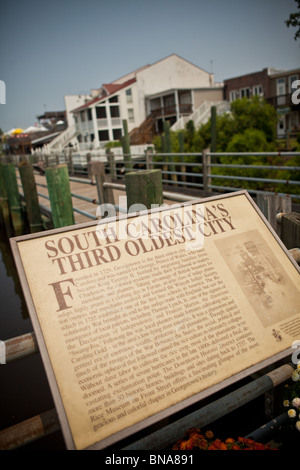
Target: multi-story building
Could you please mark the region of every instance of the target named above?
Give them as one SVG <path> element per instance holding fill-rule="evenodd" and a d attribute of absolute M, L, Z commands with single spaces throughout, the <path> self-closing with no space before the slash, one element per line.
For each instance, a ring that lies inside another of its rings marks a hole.
<path fill-rule="evenodd" d="M 222 84 L 215 84 L 213 75 L 175 54 L 173 54 L 155 63 L 142 67 L 108 84 L 103 84 L 99 90 L 93 90 L 92 97 L 80 106 L 72 110 L 78 146 L 78 150 L 90 150 L 102 148 L 109 141 L 119 141 L 123 133 L 123 121 L 126 120 L 132 144 L 143 144 L 150 143 L 154 134 L 163 132 L 163 123 L 166 119 L 172 125 L 184 117 L 188 117 L 205 102 L 214 103 L 222 102 L 223 96 Z"/>
<path fill-rule="evenodd" d="M 92 90 L 90 95 L 66 95 L 65 99 L 68 128 L 49 144 L 49 150 L 58 150 L 71 145 L 75 150 L 84 151 L 101 149 L 110 141 L 118 141 L 124 133 L 123 121 L 126 120 L 131 144 L 151 144 L 154 135 L 162 133 L 164 121 L 169 121 L 172 130 L 183 129 L 187 121 L 191 119 L 197 128 L 209 119 L 212 105 L 216 105 L 218 114 L 230 110 L 230 102 L 243 97 L 262 96 L 274 106 L 278 113 L 278 122 L 277 135 L 282 138 L 288 132 L 299 129 L 300 121 L 300 105 L 292 97 L 292 86 L 300 77 L 300 69 L 289 71 L 266 68 L 260 71 L 228 79 L 221 83 L 215 83 L 213 74 L 208 72 L 175 54 L 171 55 L 150 65 L 146 65 L 108 84 L 103 84 L 101 88 Z"/>
<path fill-rule="evenodd" d="M 300 87 L 300 67 L 299 69 L 279 72 L 270 75 L 269 93 L 266 97 L 267 101 L 274 106 L 277 111 L 278 116 L 277 127 L 277 132 L 279 138 L 287 135 L 287 133 L 300 132 L 300 100 L 296 98 L 296 92 Z"/>
<path fill-rule="evenodd" d="M 238 98 L 247 97 L 251 97 L 255 95 L 263 96 L 267 101 L 274 106 L 278 114 L 277 131 L 278 137 L 284 137 L 289 133 L 300 130 L 300 105 L 297 100 L 293 99 L 293 94 L 297 86 L 296 82 L 300 79 L 300 69 L 286 71 L 269 68 L 266 68 L 261 71 L 229 79 L 224 80 L 224 99 L 231 102 Z"/>

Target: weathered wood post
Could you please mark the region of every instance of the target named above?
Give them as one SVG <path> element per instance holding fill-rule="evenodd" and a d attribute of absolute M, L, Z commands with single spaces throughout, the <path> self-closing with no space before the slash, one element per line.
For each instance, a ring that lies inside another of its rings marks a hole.
<path fill-rule="evenodd" d="M 114 153 L 110 150 L 112 149 L 106 149 L 106 154 L 109 165 L 110 171 L 110 175 L 112 180 L 116 179 L 116 171 Z"/>
<path fill-rule="evenodd" d="M 217 114 L 216 110 L 216 106 L 212 106 L 211 109 L 211 153 L 216 152 L 217 135 L 216 124 L 216 118 Z"/>
<path fill-rule="evenodd" d="M 113 192 L 112 188 L 104 188 L 103 184 L 106 182 L 111 182 L 111 176 L 105 173 L 105 167 L 103 162 L 93 161 L 88 164 L 88 170 L 93 179 L 95 177 L 97 189 L 98 199 L 100 204 L 110 203 L 114 205 L 114 199 Z"/>
<path fill-rule="evenodd" d="M 70 175 L 74 175 L 74 171 L 73 154 L 71 149 L 69 152 L 68 159 L 68 163 L 69 171 Z"/>
<path fill-rule="evenodd" d="M 161 135 L 160 139 L 161 141 L 161 145 L 163 155 L 164 154 L 166 153 L 166 140 L 165 135 Z M 162 167 L 162 172 L 164 173 L 168 171 L 168 166 L 167 164 L 163 164 Z M 168 158 L 164 155 L 162 157 L 163 162 L 164 161 L 168 160 L 166 159 Z M 164 179 L 168 180 L 168 174 L 164 174 Z"/>
<path fill-rule="evenodd" d="M 130 140 L 128 132 L 128 127 L 127 120 L 123 120 L 123 128 L 124 134 L 121 139 L 123 151 L 125 167 L 125 172 L 129 171 L 133 168 L 132 163 L 131 153 L 130 146 Z"/>
<path fill-rule="evenodd" d="M 150 158 L 151 152 L 152 154 L 152 149 L 150 147 L 146 147 L 148 148 L 144 151 L 145 155 L 146 169 L 148 170 L 152 169 L 152 163 L 151 165 L 152 161 L 151 163 L 152 158 Z"/>
<path fill-rule="evenodd" d="M 210 157 L 209 149 L 206 149 L 202 151 L 202 166 L 203 186 L 203 190 L 208 192 L 210 189 L 211 181 L 211 177 L 209 177 L 210 169 L 211 155 Z"/>
<path fill-rule="evenodd" d="M 278 213 L 290 213 L 292 209 L 292 202 L 290 196 L 280 196 L 276 194 L 258 194 L 256 200 L 258 206 L 268 221 L 279 237 L 281 238 L 282 226 L 276 217 Z"/>
<path fill-rule="evenodd" d="M 13 163 L 3 165 L 3 172 L 7 192 L 8 202 L 14 233 L 17 236 L 22 235 L 24 231 L 24 221 L 23 214 L 17 180 L 15 166 Z"/>
<path fill-rule="evenodd" d="M 181 175 L 181 180 L 185 182 L 186 182 L 186 178 L 185 174 L 186 170 L 186 166 L 184 160 L 184 156 L 182 156 L 180 157 L 181 163 L 180 169 Z M 178 136 L 179 144 L 179 151 L 180 153 L 184 153 L 184 134 L 183 132 L 179 132 Z"/>
<path fill-rule="evenodd" d="M 162 177 L 161 170 L 157 169 L 152 170 L 147 170 L 129 173 L 125 175 L 125 180 L 127 199 L 127 204 L 128 212 L 136 212 L 137 210 L 133 205 L 139 204 L 144 205 L 147 209 L 151 209 L 151 205 L 163 205 L 163 196 Z"/>
<path fill-rule="evenodd" d="M 7 192 L 5 182 L 4 176 L 3 165 L 4 164 L 0 163 L 0 216 L 0 220 L 1 224 L 5 227 L 6 234 L 8 238 L 12 236 L 12 226 L 9 209 Z"/>
<path fill-rule="evenodd" d="M 19 171 L 21 179 L 26 207 L 26 214 L 29 226 L 30 231 L 31 233 L 38 232 L 43 230 L 43 226 L 39 204 L 34 175 L 33 169 L 32 165 L 31 165 L 26 162 L 24 162 L 19 165 Z"/>
<path fill-rule="evenodd" d="M 282 241 L 288 249 L 300 248 L 300 214 L 295 212 L 291 212 L 290 214 L 282 214 L 281 221 L 281 239 Z"/>
<path fill-rule="evenodd" d="M 68 168 L 66 164 L 46 168 L 45 172 L 48 188 L 54 228 L 57 228 L 72 225 L 75 223 L 69 179 Z"/>
<path fill-rule="evenodd" d="M 172 153 L 171 139 L 170 130 L 170 125 L 168 121 L 164 121 L 163 125 L 164 129 L 165 139 L 166 152 L 170 154 Z M 174 173 L 176 169 L 174 164 L 172 163 L 173 159 L 171 155 L 168 157 L 169 167 L 168 165 L 168 170 Z M 173 181 L 177 181 L 177 175 L 173 174 L 171 174 L 171 180 Z"/>

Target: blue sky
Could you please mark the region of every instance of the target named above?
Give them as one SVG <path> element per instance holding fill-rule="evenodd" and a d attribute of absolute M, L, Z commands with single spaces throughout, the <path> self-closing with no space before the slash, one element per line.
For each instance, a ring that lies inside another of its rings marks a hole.
<path fill-rule="evenodd" d="M 96 88 L 146 64 L 151 64 L 173 53 L 177 54 L 207 71 L 213 71 L 216 81 L 260 70 L 267 66 L 289 70 L 300 67 L 300 41 L 294 41 L 295 28 L 287 28 L 284 22 L 298 8 L 295 0 L 93 0 L 0 0 L 0 79 L 6 83 L 6 104 L 0 104 L 0 127 L 4 132 L 14 127 L 26 127 L 36 122 L 36 116 L 45 112 L 64 109 L 64 94 L 90 93 L 92 88 Z"/>

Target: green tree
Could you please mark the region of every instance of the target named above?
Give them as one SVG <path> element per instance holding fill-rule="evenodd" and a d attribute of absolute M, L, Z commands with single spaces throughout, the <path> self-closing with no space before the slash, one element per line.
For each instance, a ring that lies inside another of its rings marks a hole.
<path fill-rule="evenodd" d="M 267 141 L 265 133 L 261 130 L 257 129 L 249 128 L 242 133 L 238 133 L 234 135 L 228 144 L 226 148 L 226 152 L 250 152 L 255 150 L 257 152 L 265 152 L 271 150 L 270 145 Z"/>
<path fill-rule="evenodd" d="M 252 99 L 244 98 L 239 99 L 232 102 L 231 107 L 232 116 L 234 123 L 235 130 L 237 133 L 241 133 L 250 128 L 256 129 L 264 132 L 267 142 L 274 142 L 276 138 L 276 128 L 277 118 L 275 109 L 263 99 L 255 95 Z"/>
<path fill-rule="evenodd" d="M 290 26 L 298 28 L 295 33 L 294 38 L 296 41 L 299 37 L 300 39 L 300 0 L 295 0 L 297 4 L 298 10 L 299 11 L 295 13 L 291 13 L 289 16 L 289 19 L 285 21 L 287 27 L 291 27 Z"/>
<path fill-rule="evenodd" d="M 241 136 L 247 129 L 252 129 L 263 132 L 267 143 L 270 144 L 269 147 L 264 145 L 265 151 L 273 149 L 276 136 L 276 128 L 277 118 L 275 109 L 258 96 L 251 99 L 245 98 L 238 99 L 231 103 L 231 112 L 217 117 L 216 125 L 217 129 L 217 152 L 224 152 L 229 151 L 228 146 L 233 138 L 236 146 L 236 140 L 241 140 Z M 209 122 L 202 126 L 195 132 L 199 134 L 204 148 L 210 147 L 211 138 L 210 131 L 211 126 Z M 247 144 L 248 151 L 257 151 L 257 142 L 253 138 Z M 248 140 L 247 134 L 243 140 Z M 252 141 L 253 147 L 249 147 Z M 239 137 L 234 137 L 239 133 Z"/>

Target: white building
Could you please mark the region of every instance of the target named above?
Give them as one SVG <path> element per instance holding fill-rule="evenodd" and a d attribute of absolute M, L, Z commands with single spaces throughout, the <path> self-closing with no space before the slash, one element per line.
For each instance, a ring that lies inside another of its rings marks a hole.
<path fill-rule="evenodd" d="M 72 134 L 73 143 L 76 136 L 75 148 L 82 151 L 102 149 L 108 141 L 118 141 L 124 133 L 123 126 L 123 120 L 127 121 L 131 144 L 149 144 L 154 134 L 163 132 L 163 123 L 166 119 L 176 129 L 183 128 L 186 121 L 199 110 L 206 110 L 207 119 L 212 104 L 223 102 L 223 89 L 222 84 L 215 84 L 213 74 L 209 73 L 177 55 L 173 54 L 151 65 L 144 66 L 108 84 L 103 84 L 99 90 L 94 90 L 89 98 L 84 97 L 84 102 L 73 109 L 71 114 L 68 110 L 68 117 L 73 114 L 74 124 L 70 116 L 69 125 L 69 138 Z M 67 140 L 65 139 L 63 146 L 66 146 Z M 203 116 L 198 112 L 201 120 Z"/>

